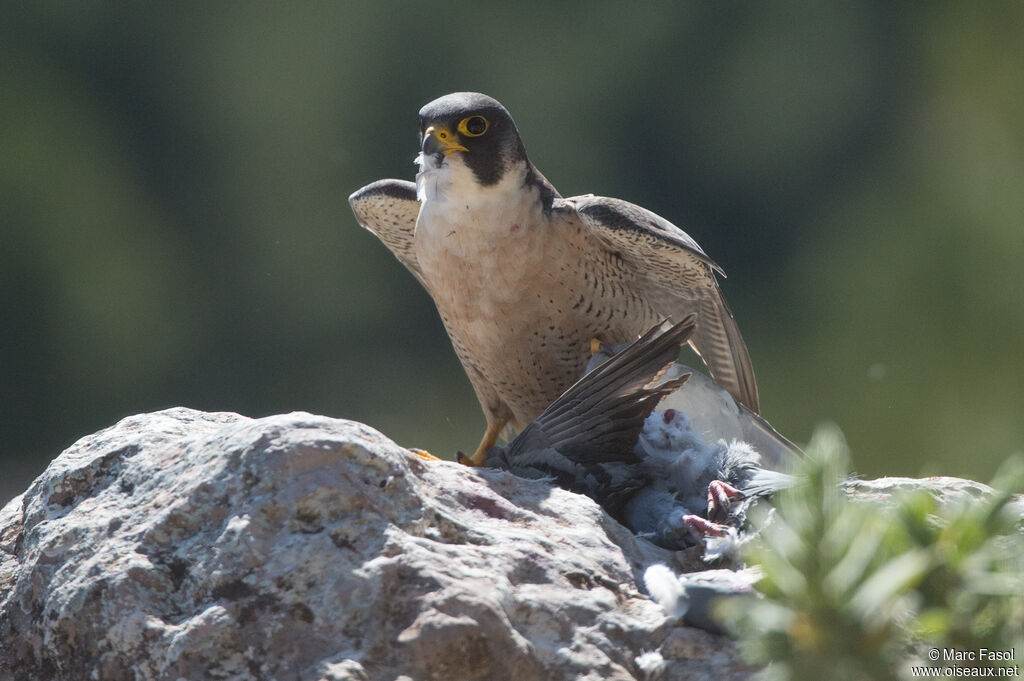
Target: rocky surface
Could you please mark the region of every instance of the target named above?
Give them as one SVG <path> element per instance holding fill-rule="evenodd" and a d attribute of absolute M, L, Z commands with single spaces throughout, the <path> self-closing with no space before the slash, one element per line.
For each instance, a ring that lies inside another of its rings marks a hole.
<path fill-rule="evenodd" d="M 587 498 L 501 472 L 423 460 L 362 424 L 299 413 L 254 420 L 234 414 L 173 409 L 131 417 L 74 445 L 57 458 L 27 492 L 0 510 L 0 678 L 13 680 L 130 679 L 332 680 L 733 679 L 749 677 L 730 640 L 679 623 L 641 592 L 643 571 L 656 562 L 678 571 L 703 567 L 691 552 L 669 553 L 637 539 Z M 884 496 L 915 481 L 857 483 L 866 497 Z M 985 493 L 977 483 L 939 479 L 934 486 L 951 494 Z"/>
<path fill-rule="evenodd" d="M 449 462 L 423 461 L 362 424 L 299 413 L 255 420 L 232 414 L 174 409 L 125 419 L 113 427 L 83 439 L 60 455 L 28 491 L 0 511 L 0 675 L 5 679 L 454 679 L 529 679 L 744 678 L 731 641 L 675 623 L 638 587 L 643 570 L 653 562 L 673 562 L 675 556 L 636 539 L 589 499 L 502 472 L 473 470 Z"/>

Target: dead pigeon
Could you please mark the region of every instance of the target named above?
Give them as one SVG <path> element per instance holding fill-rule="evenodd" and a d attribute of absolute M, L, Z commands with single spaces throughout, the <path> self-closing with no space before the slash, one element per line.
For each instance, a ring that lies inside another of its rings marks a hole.
<path fill-rule="evenodd" d="M 731 528 L 740 523 L 749 502 L 791 482 L 791 478 L 777 470 L 800 454 L 797 448 L 711 380 L 673 363 L 696 327 L 693 315 L 663 331 L 661 324 L 614 354 L 605 347 L 587 374 L 565 392 L 509 444 L 489 449 L 487 466 L 508 470 L 523 477 L 552 479 L 559 486 L 589 496 L 635 533 L 667 549 L 682 549 L 706 536 L 727 537 Z M 686 411 L 673 407 L 655 411 L 659 403 L 685 405 Z M 767 467 L 759 447 L 767 451 L 771 467 Z"/>

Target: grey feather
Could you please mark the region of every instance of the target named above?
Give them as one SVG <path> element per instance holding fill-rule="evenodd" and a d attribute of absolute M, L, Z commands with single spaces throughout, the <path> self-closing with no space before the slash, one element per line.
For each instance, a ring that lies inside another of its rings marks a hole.
<path fill-rule="evenodd" d="M 686 382 L 688 376 L 679 376 L 656 385 L 651 385 L 674 359 L 693 332 L 695 320 L 690 316 L 661 334 L 659 325 L 573 385 L 507 446 L 493 448 L 488 455 L 487 466 L 507 469 L 526 478 L 551 477 L 561 486 L 591 496 L 615 517 L 635 491 L 651 484 L 648 471 L 642 467 L 634 448 L 646 418 L 662 398 Z"/>
<path fill-rule="evenodd" d="M 706 516 L 708 485 L 719 479 L 743 491 L 746 498 L 727 510 L 738 523 L 752 500 L 792 483 L 790 476 L 763 468 L 760 453 L 739 438 L 751 433 L 769 448 L 773 464 L 782 469 L 801 454 L 798 449 L 707 377 L 693 373 L 698 388 L 688 391 L 686 386 L 692 374 L 672 361 L 694 331 L 692 316 L 662 333 L 660 324 L 607 360 L 600 356 L 588 372 L 508 445 L 491 449 L 487 465 L 507 469 L 526 478 L 551 478 L 560 486 L 590 496 L 637 534 L 667 548 L 679 549 L 693 542 L 686 515 Z M 674 409 L 652 411 L 689 391 L 685 402 L 712 432 L 695 429 L 687 415 Z"/>
<path fill-rule="evenodd" d="M 395 179 L 383 179 L 368 185 L 353 193 L 349 198 L 349 204 L 360 225 L 377 236 L 408 270 L 423 284 L 423 277 L 415 254 L 414 243 L 415 226 L 421 204 L 417 199 L 415 182 Z"/>
<path fill-rule="evenodd" d="M 665 565 L 654 564 L 645 571 L 644 582 L 653 599 L 671 616 L 682 619 L 686 624 L 721 634 L 726 633 L 714 615 L 715 602 L 722 597 L 755 593 L 754 585 L 762 576 L 760 570 L 749 568 L 736 571 L 727 569 L 707 570 L 696 573 L 677 575 Z"/>
<path fill-rule="evenodd" d="M 667 370 L 664 376 L 665 380 L 686 374 L 692 375 L 685 384 L 667 396 L 658 406 L 662 411 L 673 409 L 686 415 L 694 431 L 706 439 L 747 442 L 761 455 L 763 467 L 778 470 L 787 470 L 796 461 L 804 456 L 799 447 L 779 433 L 763 418 L 741 403 L 726 390 L 703 373 L 677 362 Z M 607 354 L 599 353 L 593 357 L 588 370 L 608 358 Z M 621 344 L 610 347 L 609 351 L 620 351 L 626 346 Z"/>
<path fill-rule="evenodd" d="M 592 195 L 584 195 L 565 199 L 564 203 L 572 206 L 580 217 L 589 225 L 607 232 L 606 238 L 616 243 L 631 243 L 634 238 L 638 236 L 645 239 L 653 237 L 663 244 L 680 248 L 692 257 L 724 275 L 724 271 L 712 261 L 694 239 L 672 223 L 651 211 L 623 200 Z"/>
<path fill-rule="evenodd" d="M 698 313 L 697 330 L 690 343 L 708 366 L 714 378 L 739 400 L 755 412 L 759 411 L 759 398 L 753 368 L 745 342 L 718 286 L 714 273 L 725 274 L 684 231 L 652 212 L 622 200 L 588 195 L 555 202 L 561 210 L 574 210 L 588 230 L 605 249 L 619 254 L 626 266 L 621 276 L 631 278 L 644 297 L 658 313 L 674 321 L 692 313 Z"/>

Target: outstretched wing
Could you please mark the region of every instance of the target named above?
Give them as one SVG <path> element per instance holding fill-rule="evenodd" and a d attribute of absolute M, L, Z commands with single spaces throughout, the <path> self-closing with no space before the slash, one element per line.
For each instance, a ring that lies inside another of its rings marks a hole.
<path fill-rule="evenodd" d="M 393 179 L 383 179 L 366 186 L 349 196 L 349 204 L 360 225 L 376 235 L 397 258 L 423 284 L 423 279 L 414 248 L 414 230 L 420 207 L 416 194 L 416 184 L 409 181 Z"/>
<path fill-rule="evenodd" d="M 660 313 L 675 322 L 692 313 L 697 313 L 697 328 L 691 344 L 708 366 L 715 380 L 755 413 L 759 411 L 759 398 L 752 364 L 744 341 L 715 279 L 715 272 L 725 275 L 691 237 L 674 225 L 652 212 L 622 200 L 588 195 L 556 201 L 555 210 L 573 210 L 600 249 L 619 255 L 628 271 L 629 286 L 642 288 L 638 293 Z"/>
<path fill-rule="evenodd" d="M 659 324 L 628 347 L 585 375 L 558 398 L 508 445 L 492 449 L 487 459 L 487 466 L 505 468 L 523 477 L 553 477 L 561 487 L 591 496 L 614 516 L 633 492 L 650 483 L 634 450 L 645 420 L 663 397 L 680 387 L 689 378 L 688 374 L 666 381 L 658 381 L 694 331 L 694 319 L 691 315 L 661 334 Z"/>

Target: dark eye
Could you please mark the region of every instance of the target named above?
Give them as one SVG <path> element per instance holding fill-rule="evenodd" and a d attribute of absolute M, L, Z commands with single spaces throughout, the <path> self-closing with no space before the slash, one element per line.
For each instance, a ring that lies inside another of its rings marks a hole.
<path fill-rule="evenodd" d="M 463 119 L 459 124 L 458 128 L 460 132 L 468 136 L 473 137 L 481 136 L 485 133 L 489 126 L 487 119 L 482 116 L 477 115 Z"/>

